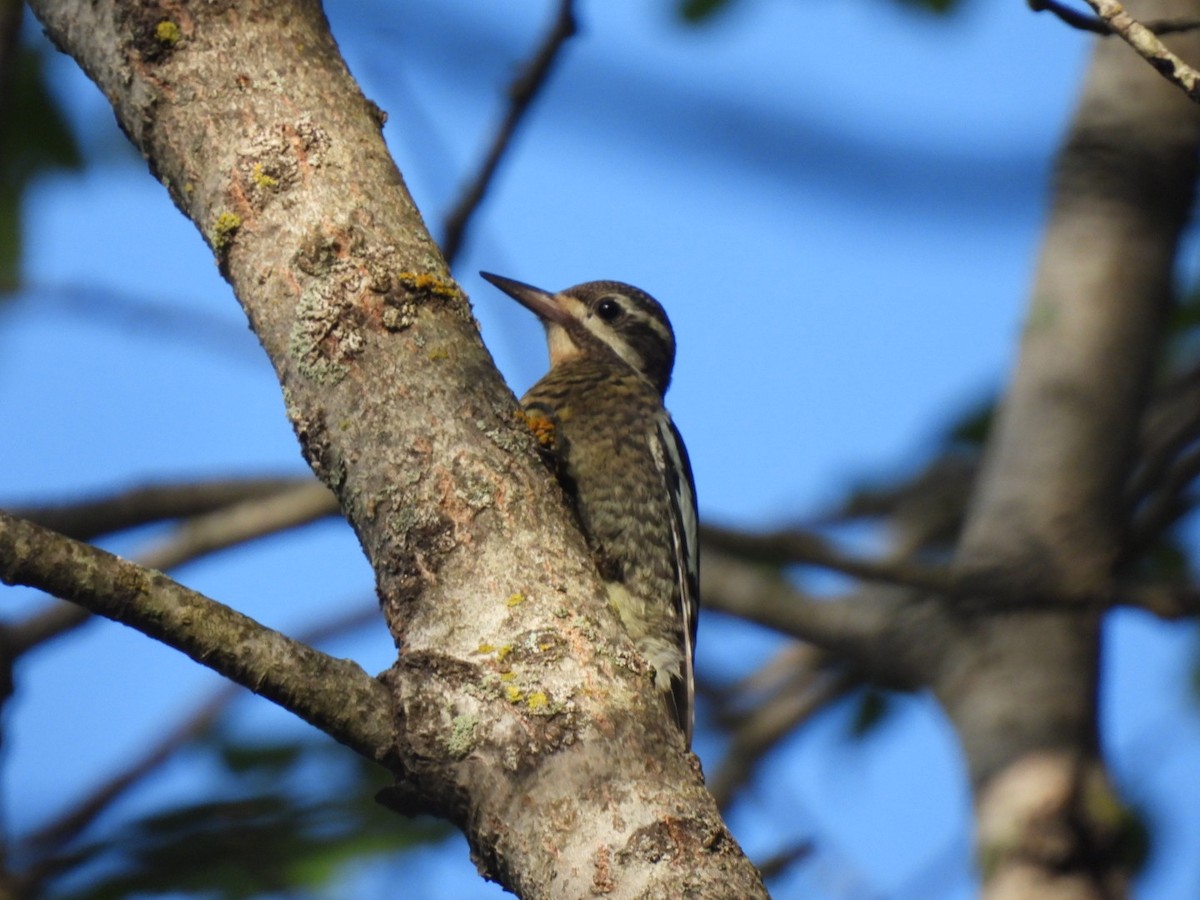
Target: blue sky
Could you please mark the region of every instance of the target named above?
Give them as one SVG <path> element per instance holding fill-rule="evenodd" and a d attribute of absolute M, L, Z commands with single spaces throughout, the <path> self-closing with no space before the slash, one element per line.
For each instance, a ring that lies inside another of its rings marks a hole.
<path fill-rule="evenodd" d="M 919 465 L 945 427 L 1005 379 L 1037 250 L 1049 168 L 1086 61 L 1087 39 L 1021 4 L 971 1 L 945 21 L 881 0 L 743 0 L 708 29 L 680 28 L 665 2 L 581 3 L 581 28 L 503 166 L 456 267 L 496 361 L 518 394 L 544 372 L 545 351 L 536 321 L 476 276 L 481 267 L 553 289 L 593 278 L 617 278 L 646 288 L 668 307 L 681 346 L 669 404 L 690 447 L 705 519 L 737 525 L 772 525 L 813 518 L 854 479 Z M 265 359 L 203 243 L 119 135 L 103 99 L 63 56 L 54 58 L 55 87 L 93 163 L 84 173 L 46 178 L 30 193 L 25 227 L 27 292 L 0 313 L 0 502 L 67 497 L 156 478 L 305 470 Z M 807 836 L 817 842 L 816 856 L 779 885 L 777 897 L 970 897 L 969 803 L 951 730 L 928 701 L 914 697 L 867 742 L 847 743 L 848 709 L 831 709 L 774 755 L 729 820 L 748 850 L 760 857 Z M 367 4 L 327 3 L 338 42 L 366 93 L 390 114 L 385 136 L 434 235 L 500 115 L 506 85 L 545 29 L 552 3 L 486 4 L 454 0 Z M 7 722 L 4 794 L 11 828 L 29 826 L 84 790 L 219 681 L 187 660 L 121 627 L 99 622 L 25 661 Z M 1192 898 L 1200 889 L 1196 781 L 1200 736 L 1185 685 L 1194 633 L 1126 613 L 1107 632 L 1104 735 L 1120 782 L 1165 825 L 1161 856 L 1146 874 L 1143 896 Z M 330 523 L 184 568 L 183 582 L 293 634 L 339 606 L 369 602 L 371 577 L 348 530 Z M 727 677 L 764 659 L 779 645 L 772 637 L 716 619 L 701 627 L 699 665 Z M 437 897 L 495 897 L 457 847 L 406 862 L 405 877 Z M 382 625 L 335 649 L 375 672 L 388 664 L 392 645 Z M 129 802 L 148 807 L 186 790 L 192 773 L 179 764 Z M 258 701 L 244 703 L 239 719 L 254 734 L 302 727 Z M 356 896 L 387 896 L 390 869 L 357 873 Z M 697 746 L 710 772 L 720 760 L 720 743 L 702 734 Z M 6 610 L 33 608 L 34 595 L 5 590 Z M 144 536 L 113 547 L 134 554 Z"/>

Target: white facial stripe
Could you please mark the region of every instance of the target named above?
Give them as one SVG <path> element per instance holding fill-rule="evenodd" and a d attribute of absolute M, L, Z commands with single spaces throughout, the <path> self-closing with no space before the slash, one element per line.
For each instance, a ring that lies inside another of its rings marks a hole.
<path fill-rule="evenodd" d="M 674 338 L 668 328 L 656 317 L 645 315 L 638 312 L 640 319 L 651 327 L 659 336 L 665 346 L 672 346 Z"/>
<path fill-rule="evenodd" d="M 584 324 L 587 329 L 611 348 L 626 362 L 637 371 L 642 371 L 643 362 L 640 357 L 614 330 L 611 326 L 596 317 L 584 318 Z"/>
<path fill-rule="evenodd" d="M 626 362 L 637 371 L 641 372 L 644 364 L 641 358 L 615 330 L 612 326 L 594 314 L 580 301 L 570 298 L 570 312 L 581 321 L 585 328 L 611 348 Z M 622 298 L 620 302 L 627 315 L 633 316 L 655 328 L 660 334 L 664 333 L 660 323 L 647 317 L 626 299 Z"/>

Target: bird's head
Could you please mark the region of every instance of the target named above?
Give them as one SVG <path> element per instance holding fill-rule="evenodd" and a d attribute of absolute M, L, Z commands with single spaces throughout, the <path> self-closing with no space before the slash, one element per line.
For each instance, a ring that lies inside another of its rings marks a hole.
<path fill-rule="evenodd" d="M 617 281 L 596 281 L 583 283 L 556 293 L 552 293 L 515 280 L 481 271 L 483 277 L 536 314 L 546 328 L 551 367 L 573 358 L 613 355 L 631 367 L 664 394 L 669 384 L 675 356 L 675 342 L 672 328 L 663 308 L 653 297 L 638 288 Z"/>

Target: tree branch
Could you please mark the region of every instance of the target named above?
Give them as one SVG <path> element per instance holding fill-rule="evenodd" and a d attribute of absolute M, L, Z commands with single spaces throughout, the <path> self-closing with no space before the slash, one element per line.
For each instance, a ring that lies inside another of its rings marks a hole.
<path fill-rule="evenodd" d="M 815 671 L 801 661 L 794 665 L 789 678 L 771 695 L 759 703 L 735 724 L 727 752 L 710 781 L 710 789 L 723 808 L 728 807 L 738 791 L 750 778 L 763 757 L 803 723 L 862 683 L 860 678 L 850 670 L 834 671 Z"/>
<path fill-rule="evenodd" d="M 1132 510 L 1148 498 L 1159 488 L 1167 473 L 1181 453 L 1200 436 L 1200 366 L 1194 366 L 1173 379 L 1166 387 L 1158 391 L 1147 413 L 1140 438 L 1139 455 L 1127 488 L 1127 503 Z"/>
<path fill-rule="evenodd" d="M 153 488 L 90 504 L 39 510 L 47 519 L 74 523 L 84 532 L 102 522 L 129 521 L 139 516 L 189 508 L 207 508 L 219 498 L 231 498 L 238 483 L 264 489 L 268 483 L 276 486 L 262 498 L 230 503 L 227 507 L 189 519 L 170 537 L 138 557 L 138 563 L 150 569 L 169 570 L 212 553 L 265 536 L 307 524 L 319 518 L 338 514 L 337 500 L 322 483 L 307 478 L 276 482 L 228 482 L 217 485 L 218 490 L 209 493 L 199 486 Z M 10 659 L 85 623 L 91 615 L 85 607 L 62 602 L 3 629 Z M 78 515 L 81 509 L 94 511 L 96 516 Z"/>
<path fill-rule="evenodd" d="M 318 3 L 185 4 L 164 10 L 111 0 L 30 0 L 48 35 L 101 86 L 124 130 L 207 240 L 278 374 L 288 414 L 313 471 L 335 492 L 372 566 L 385 619 L 401 652 L 388 676 L 406 806 L 439 814 L 463 828 L 482 871 L 524 897 L 583 896 L 599 886 L 617 896 L 673 895 L 684 877 L 698 896 L 766 896 L 760 879 L 730 834 L 656 692 L 648 669 L 611 609 L 592 557 L 529 433 L 515 420 L 516 403 L 483 346 L 467 300 L 451 277 L 380 137 L 382 116 L 353 83 Z"/>
<path fill-rule="evenodd" d="M 145 485 L 79 502 L 9 507 L 10 514 L 34 522 L 59 533 L 80 540 L 86 540 L 159 521 L 193 517 L 228 507 L 235 503 L 269 497 L 313 480 L 308 477 L 252 477 L 180 483 L 172 482 Z"/>
<path fill-rule="evenodd" d="M 369 759 L 390 766 L 396 765 L 390 691 L 350 661 L 333 658 L 269 629 L 227 607 L 186 588 L 158 572 L 147 569 L 0 511 L 0 582 L 40 589 L 145 633 L 288 710 Z"/>
<path fill-rule="evenodd" d="M 1193 198 L 1200 117 L 1141 69 L 1122 65 L 1123 47 L 1099 44 L 1085 93 L 1060 159 L 1051 216 L 1032 293 L 1017 369 L 992 431 L 956 562 L 977 583 L 994 576 L 1011 581 L 1012 594 L 1089 597 L 1106 593 L 1121 534 L 1120 512 L 1173 290 L 1175 250 Z M 1192 33 L 1181 39 L 1189 47 L 1200 46 L 1200 38 Z"/>
<path fill-rule="evenodd" d="M 776 572 L 740 561 L 728 555 L 709 550 L 703 558 L 701 594 L 706 607 L 745 619 L 812 643 L 851 659 L 858 659 L 892 626 L 898 605 L 887 601 L 853 598 L 818 600 L 805 596 Z"/>
<path fill-rule="evenodd" d="M 151 568 L 168 569 L 212 552 L 254 539 L 309 524 L 320 519 L 339 515 L 337 499 L 324 484 L 308 478 L 263 498 L 235 503 L 207 515 L 194 517 L 182 523 L 176 531 L 156 547 L 152 547 L 141 556 L 141 563 Z"/>
<path fill-rule="evenodd" d="M 1158 394 L 1147 414 L 1141 437 L 1141 450 L 1126 492 L 1126 514 L 1130 524 L 1120 560 L 1122 566 L 1140 558 L 1176 521 L 1193 508 L 1187 492 L 1200 472 L 1200 452 L 1195 445 L 1200 433 L 1200 367 L 1194 366 L 1179 375 Z"/>
<path fill-rule="evenodd" d="M 1175 620 L 1200 616 L 1200 588 L 1193 585 L 1151 585 L 1126 586 L 1119 589 L 1114 598 L 1114 604 L 1142 609 L 1164 620 Z"/>
<path fill-rule="evenodd" d="M 1153 544 L 1158 537 L 1192 508 L 1187 498 L 1188 488 L 1200 474 L 1200 447 L 1193 447 L 1176 458 L 1167 470 L 1157 490 L 1135 515 L 1130 530 L 1126 555 L 1131 558 Z"/>
<path fill-rule="evenodd" d="M 1071 27 L 1103 36 L 1108 36 L 1115 33 L 1113 29 L 1105 20 L 1079 12 L 1070 6 L 1057 0 L 1027 0 L 1028 5 L 1033 12 L 1047 11 Z M 1157 35 L 1186 32 L 1200 28 L 1200 21 L 1193 19 L 1160 19 L 1143 22 L 1146 29 Z"/>
<path fill-rule="evenodd" d="M 1178 87 L 1193 101 L 1200 102 L 1200 72 L 1185 62 L 1162 43 L 1152 30 L 1129 15 L 1117 0 L 1086 0 L 1109 29 L 1119 36 L 1156 70 L 1159 74 Z"/>
<path fill-rule="evenodd" d="M 948 568 L 928 566 L 901 560 L 876 561 L 843 554 L 820 535 L 795 529 L 755 534 L 708 525 L 702 529 L 702 541 L 718 550 L 748 560 L 777 565 L 804 564 L 822 567 L 861 579 L 949 595 L 955 588 L 953 576 Z"/>
<path fill-rule="evenodd" d="M 461 249 L 468 226 L 474 213 L 485 196 L 501 161 L 506 153 L 517 130 L 534 100 L 547 83 L 549 74 L 566 42 L 576 33 L 577 27 L 573 9 L 573 0 L 560 0 L 555 19 L 537 51 L 522 74 L 510 86 L 508 111 L 495 136 L 491 147 L 474 178 L 468 183 L 446 220 L 444 237 L 441 243 L 442 252 L 452 266 Z"/>
<path fill-rule="evenodd" d="M 1118 804 L 1098 750 L 1097 713 L 1101 622 L 1095 599 L 1110 599 L 1126 529 L 1126 493 L 1170 305 L 1178 245 L 1194 196 L 1200 135 L 1200 108 L 1188 103 L 1119 44 L 1097 42 L 1080 102 L 1059 160 L 1051 211 L 1029 302 L 1016 371 L 989 435 L 955 561 L 963 583 L 980 591 L 955 598 L 958 635 L 928 670 L 930 685 L 962 739 L 975 792 L 982 858 L 989 859 L 982 893 L 990 900 L 1030 897 L 1110 897 L 1123 892 L 1130 874 L 1113 849 L 1113 817 L 1097 814 L 1100 804 Z M 1089 1 L 1124 38 L 1158 39 L 1134 27 L 1117 3 Z M 1169 0 L 1153 5 L 1159 13 L 1196 15 L 1195 0 Z M 1181 35 L 1179 45 L 1200 56 L 1200 34 Z M 1052 854 L 1045 842 L 1049 834 L 1057 835 Z"/>

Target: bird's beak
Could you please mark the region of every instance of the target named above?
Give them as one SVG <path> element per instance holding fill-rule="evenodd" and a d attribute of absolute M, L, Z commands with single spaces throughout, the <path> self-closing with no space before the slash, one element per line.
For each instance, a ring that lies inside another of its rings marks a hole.
<path fill-rule="evenodd" d="M 486 272 L 480 272 L 481 276 L 533 312 L 544 322 L 566 326 L 573 320 L 554 294 L 516 280 Z"/>

